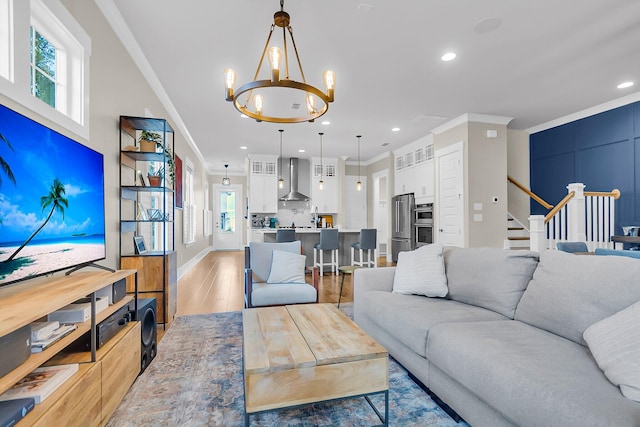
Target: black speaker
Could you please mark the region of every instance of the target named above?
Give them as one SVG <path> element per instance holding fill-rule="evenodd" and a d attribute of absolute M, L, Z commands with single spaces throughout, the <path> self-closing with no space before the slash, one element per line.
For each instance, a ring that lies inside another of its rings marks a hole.
<path fill-rule="evenodd" d="M 157 343 L 156 304 L 156 298 L 144 298 L 138 300 L 138 309 L 135 313 L 135 303 L 133 300 L 130 304 L 133 320 L 141 321 L 141 368 L 140 373 L 144 372 L 149 363 L 156 357 Z"/>

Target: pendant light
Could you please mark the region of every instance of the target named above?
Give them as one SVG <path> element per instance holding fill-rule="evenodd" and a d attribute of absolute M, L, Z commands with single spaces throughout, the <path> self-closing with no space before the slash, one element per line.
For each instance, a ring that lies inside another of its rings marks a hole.
<path fill-rule="evenodd" d="M 225 176 L 222 180 L 222 185 L 225 186 L 229 186 L 230 184 L 230 180 L 228 176 L 228 164 L 225 164 Z"/>
<path fill-rule="evenodd" d="M 282 176 L 282 161 L 283 153 L 282 155 L 283 139 L 283 134 L 284 130 L 280 128 L 279 133 L 280 131 L 280 147 L 279 168 L 279 173 L 278 188 L 283 190 L 284 186 L 284 180 Z"/>
<path fill-rule="evenodd" d="M 320 168 L 321 174 L 319 184 L 319 190 L 323 190 L 324 185 L 323 178 L 323 174 L 324 170 L 323 165 L 323 146 L 322 141 L 323 143 L 323 133 L 321 132 L 319 133 L 320 137 Z"/>
<path fill-rule="evenodd" d="M 358 147 L 358 180 L 356 184 L 356 187 L 357 191 L 361 191 L 362 189 L 362 185 L 360 171 L 360 141 L 361 135 L 359 135 L 355 137 L 357 137 Z"/>

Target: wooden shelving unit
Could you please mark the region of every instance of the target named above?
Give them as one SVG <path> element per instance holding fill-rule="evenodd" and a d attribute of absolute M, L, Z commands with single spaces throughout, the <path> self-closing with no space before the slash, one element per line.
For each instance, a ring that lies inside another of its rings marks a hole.
<path fill-rule="evenodd" d="M 140 322 L 132 322 L 97 351 L 94 359 L 89 351 L 74 352 L 69 347 L 92 327 L 92 320 L 77 324 L 77 329 L 40 353 L 34 353 L 21 365 L 0 378 L 0 394 L 39 366 L 79 363 L 79 371 L 36 407 L 17 425 L 104 425 L 117 405 L 137 376 L 140 368 Z M 0 337 L 31 323 L 41 319 L 50 313 L 122 279 L 135 278 L 136 270 L 120 270 L 113 273 L 104 271 L 90 272 L 75 272 L 71 275 L 31 281 L 0 288 Z M 95 325 L 135 299 L 131 294 L 97 314 L 92 313 Z M 103 378 L 102 373 L 106 367 L 109 374 Z M 113 384 L 115 373 L 117 386 Z"/>

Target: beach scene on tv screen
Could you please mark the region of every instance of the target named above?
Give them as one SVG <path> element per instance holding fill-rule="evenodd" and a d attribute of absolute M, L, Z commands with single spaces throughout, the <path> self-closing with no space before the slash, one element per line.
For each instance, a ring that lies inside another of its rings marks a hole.
<path fill-rule="evenodd" d="M 79 143 L 5 107 L 0 105 L 0 285 L 22 280 L 105 258 L 105 245 L 103 156 Z"/>

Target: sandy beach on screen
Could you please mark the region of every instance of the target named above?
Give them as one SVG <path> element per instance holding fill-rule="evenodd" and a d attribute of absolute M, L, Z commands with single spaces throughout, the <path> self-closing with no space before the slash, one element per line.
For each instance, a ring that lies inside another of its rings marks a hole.
<path fill-rule="evenodd" d="M 21 250 L 14 259 L 27 258 L 31 261 L 28 265 L 23 265 L 5 277 L 0 277 L 1 281 L 11 281 L 21 279 L 72 266 L 91 260 L 101 259 L 105 257 L 104 246 L 99 244 L 57 243 L 46 245 L 28 245 Z M 6 260 L 19 246 L 13 247 L 4 247 L 0 248 L 0 262 Z"/>

